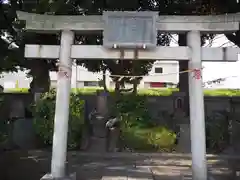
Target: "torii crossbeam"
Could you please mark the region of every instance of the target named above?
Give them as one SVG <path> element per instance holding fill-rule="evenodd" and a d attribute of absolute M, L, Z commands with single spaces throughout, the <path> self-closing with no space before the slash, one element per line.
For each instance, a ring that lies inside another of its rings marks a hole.
<path fill-rule="evenodd" d="M 73 59 L 97 60 L 108 59 L 119 59 L 121 53 L 117 50 L 112 50 L 106 49 L 102 46 L 88 45 L 71 45 L 71 52 L 70 57 Z M 166 61 L 171 60 L 176 60 L 180 61 L 185 60 L 190 60 L 190 49 L 187 47 L 157 47 L 154 51 L 150 51 L 138 50 L 138 60 L 162 60 Z M 238 55 L 240 52 L 240 48 L 226 47 L 220 48 L 216 48 L 202 47 L 201 50 L 202 57 L 202 61 L 223 62 L 234 62 L 238 60 Z M 25 58 L 51 59 L 59 59 L 60 46 L 54 45 L 25 45 Z M 124 60 L 130 60 L 134 59 L 134 50 L 124 50 L 124 57 L 121 58 Z"/>

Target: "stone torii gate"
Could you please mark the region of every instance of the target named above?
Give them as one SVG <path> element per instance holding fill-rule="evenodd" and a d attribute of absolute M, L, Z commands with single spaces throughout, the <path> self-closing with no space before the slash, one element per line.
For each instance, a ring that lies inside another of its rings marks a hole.
<path fill-rule="evenodd" d="M 239 24 L 240 16 L 236 14 L 212 16 L 157 16 L 152 12 L 108 12 L 101 16 L 65 16 L 43 15 L 21 12 L 17 12 L 19 20 L 26 20 L 26 31 L 45 33 L 54 33 L 61 32 L 61 45 L 39 45 L 37 44 L 25 46 L 25 58 L 52 59 L 59 59 L 60 63 L 57 90 L 55 118 L 53 142 L 52 157 L 51 174 L 43 179 L 66 179 L 65 169 L 69 107 L 69 98 L 71 82 L 71 75 L 72 59 L 122 59 L 131 60 L 136 59 L 136 50 L 138 60 L 175 60 L 179 61 L 186 60 L 189 62 L 189 67 L 193 70 L 189 74 L 190 116 L 191 140 L 192 164 L 193 180 L 207 180 L 206 152 L 205 131 L 204 106 L 203 91 L 201 73 L 202 65 L 201 61 L 238 61 L 239 48 L 213 48 L 201 47 L 200 33 L 231 33 L 239 30 Z M 187 37 L 188 47 L 166 47 L 156 46 L 156 31 L 164 32 L 179 33 L 187 33 Z M 74 33 L 88 32 L 89 33 L 101 33 L 102 30 L 104 34 L 104 46 L 82 45 L 73 45 Z M 120 24 L 124 18 L 126 24 Z M 136 39 L 129 40 L 134 36 Z M 137 39 L 140 35 L 142 39 Z M 118 50 L 119 46 L 123 50 Z M 126 30 L 119 31 L 121 28 Z"/>

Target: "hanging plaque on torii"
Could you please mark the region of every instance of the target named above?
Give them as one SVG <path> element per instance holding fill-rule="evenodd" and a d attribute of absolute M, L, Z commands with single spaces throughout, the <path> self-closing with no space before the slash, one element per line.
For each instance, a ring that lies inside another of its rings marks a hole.
<path fill-rule="evenodd" d="M 151 49 L 156 47 L 157 42 L 157 38 L 156 19 L 158 14 L 155 12 L 130 12 L 126 11 L 122 12 L 108 12 L 103 13 L 104 24 L 103 39 L 103 45 L 105 48 L 124 49 Z"/>

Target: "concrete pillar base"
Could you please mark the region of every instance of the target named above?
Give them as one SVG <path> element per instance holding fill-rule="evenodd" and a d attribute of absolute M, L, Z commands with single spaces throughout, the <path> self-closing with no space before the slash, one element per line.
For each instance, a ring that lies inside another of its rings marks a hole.
<path fill-rule="evenodd" d="M 191 153 L 191 146 L 190 131 L 190 124 L 182 124 L 178 125 L 180 126 L 180 134 L 177 147 L 177 152 L 182 153 Z"/>
<path fill-rule="evenodd" d="M 70 176 L 59 178 L 54 178 L 51 174 L 47 174 L 43 176 L 40 180 L 76 180 L 76 173 L 71 174 Z"/>
<path fill-rule="evenodd" d="M 103 153 L 107 151 L 106 147 L 107 143 L 107 139 L 106 138 L 92 137 L 90 139 L 90 145 L 88 150 L 86 151 L 91 152 L 96 152 Z"/>
<path fill-rule="evenodd" d="M 193 179 L 192 175 L 182 175 L 180 179 L 181 180 L 193 180 Z M 210 173 L 208 173 L 207 180 L 216 180 L 216 178 Z"/>

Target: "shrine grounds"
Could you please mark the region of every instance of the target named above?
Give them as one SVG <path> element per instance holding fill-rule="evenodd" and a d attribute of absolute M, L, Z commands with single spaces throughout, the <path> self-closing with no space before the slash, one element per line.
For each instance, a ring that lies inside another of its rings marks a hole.
<path fill-rule="evenodd" d="M 83 100 L 87 99 L 94 104 L 96 89 L 81 89 L 78 94 L 71 94 L 70 113 L 70 131 L 74 133 L 69 134 L 68 149 L 69 149 L 67 165 L 69 172 L 77 172 L 77 180 L 104 179 L 109 179 L 109 177 L 123 177 L 123 179 L 135 178 L 140 176 L 149 179 L 169 180 L 174 179 L 178 179 L 183 176 L 191 176 L 191 167 L 190 154 L 175 154 L 178 132 L 170 112 L 160 108 L 163 106 L 169 110 L 175 97 L 171 94 L 177 90 L 170 90 L 172 89 L 140 91 L 138 96 L 126 95 L 120 102 L 117 107 L 125 118 L 124 124 L 122 125 L 123 131 L 122 139 L 124 146 L 121 153 L 106 153 L 102 154 L 85 152 L 80 151 L 82 128 L 85 116 Z M 23 132 L 29 132 L 29 124 L 26 126 L 21 125 L 12 137 L 15 144 L 19 144 L 17 148 L 13 147 L 7 150 L 4 143 L 2 143 L 0 154 L 0 180 L 12 180 L 19 179 L 38 180 L 45 174 L 50 171 L 52 137 L 55 101 L 55 92 L 53 91 L 44 95 L 38 103 L 33 106 L 29 104 L 27 99 L 28 95 L 25 89 L 14 89 L 13 92 L 6 93 L 1 95 L 2 101 L 12 102 L 16 97 L 20 97 L 26 101 L 28 111 L 32 113 L 32 121 L 27 122 L 33 122 L 31 132 L 37 136 L 26 143 L 22 138 L 30 135 L 23 135 Z M 208 156 L 209 173 L 220 179 L 230 179 L 234 177 L 238 174 L 239 165 L 240 158 L 238 153 L 224 151 L 234 148 L 239 139 L 234 138 L 230 139 L 229 135 L 233 132 L 235 137 L 239 137 L 238 132 L 238 126 L 229 130 L 226 124 L 233 117 L 238 117 L 236 109 L 238 108 L 240 91 L 236 90 L 219 90 L 217 91 L 206 91 L 205 104 L 209 107 L 206 111 L 206 125 L 210 133 L 207 134 L 208 150 L 208 154 L 216 154 L 219 156 L 211 155 Z M 11 137 L 9 136 L 5 121 L 2 120 L 0 140 L 4 142 Z M 168 102 L 168 103 L 157 105 L 145 104 L 147 98 L 152 100 L 147 103 Z M 159 107 L 157 110 L 151 108 L 152 106 Z M 154 98 L 160 98 L 161 100 L 153 101 Z M 0 116 L 4 119 L 4 114 Z M 31 144 L 31 147 L 25 146 Z M 2 107 L 6 105 L 2 103 Z"/>
<path fill-rule="evenodd" d="M 74 152 L 68 152 L 68 159 L 67 166 L 69 172 L 76 172 L 77 180 L 114 179 L 118 180 L 121 179 L 137 179 L 172 180 L 180 180 L 183 176 L 190 178 L 191 176 L 191 164 L 190 155 L 158 153 L 119 153 L 97 154 Z M 0 159 L 0 168 L 1 166 L 0 176 L 1 180 L 14 180 L 19 179 L 38 180 L 46 173 L 50 171 L 50 165 L 51 155 L 50 151 L 37 150 L 33 151 L 17 151 L 1 152 Z M 219 180 L 230 180 L 235 176 L 236 172 L 232 173 L 230 166 L 234 159 L 234 165 L 239 164 L 240 157 L 226 156 L 218 156 L 208 155 L 208 166 L 209 174 Z"/>

